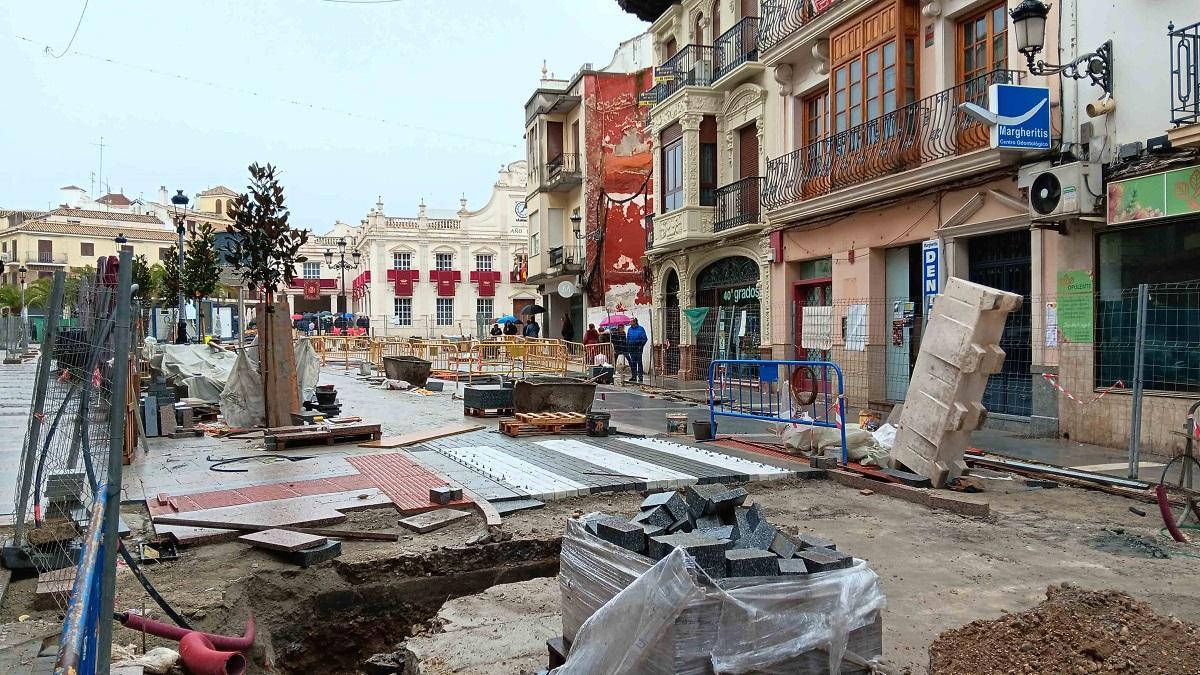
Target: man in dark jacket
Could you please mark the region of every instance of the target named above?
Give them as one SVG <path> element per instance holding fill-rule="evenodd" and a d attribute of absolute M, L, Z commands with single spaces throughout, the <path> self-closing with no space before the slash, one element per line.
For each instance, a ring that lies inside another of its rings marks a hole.
<path fill-rule="evenodd" d="M 512 321 L 504 324 L 503 329 L 504 335 L 509 336 L 514 336 L 518 335 L 518 329 L 519 321 Z"/>
<path fill-rule="evenodd" d="M 523 336 L 529 338 L 535 338 L 539 337 L 540 331 L 540 326 L 536 321 L 535 317 L 531 315 L 524 327 L 523 332 Z"/>
<path fill-rule="evenodd" d="M 626 335 L 626 343 L 627 347 L 626 356 L 631 368 L 630 381 L 640 383 L 644 382 L 643 353 L 644 347 L 648 341 L 648 336 L 644 328 L 639 325 L 638 320 L 635 318 L 631 320 L 630 327 Z"/>

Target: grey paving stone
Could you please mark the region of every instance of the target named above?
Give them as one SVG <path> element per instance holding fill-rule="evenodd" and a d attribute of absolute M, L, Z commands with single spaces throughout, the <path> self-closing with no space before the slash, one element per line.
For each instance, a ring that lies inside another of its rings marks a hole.
<path fill-rule="evenodd" d="M 646 497 L 641 506 L 641 510 L 648 510 L 658 507 L 664 507 L 670 512 L 674 520 L 687 515 L 687 505 L 682 495 L 673 489 L 671 491 L 652 494 Z"/>
<path fill-rule="evenodd" d="M 646 535 L 641 526 L 619 518 L 615 517 L 598 521 L 596 525 L 596 535 L 603 539 L 628 550 L 641 553 L 646 550 Z"/>
<path fill-rule="evenodd" d="M 804 575 L 809 573 L 804 559 L 792 558 L 790 559 L 778 559 L 778 570 L 780 575 Z"/>
<path fill-rule="evenodd" d="M 756 528 L 760 521 L 766 521 L 766 516 L 760 504 L 754 503 L 749 508 L 747 512 L 747 520 L 751 531 Z"/>
<path fill-rule="evenodd" d="M 768 550 L 774 540 L 775 536 L 778 531 L 776 527 L 763 519 L 749 534 L 745 535 L 735 543 L 735 548 L 751 548 L 764 550 Z"/>
<path fill-rule="evenodd" d="M 733 536 L 734 526 L 730 525 L 723 525 L 718 527 L 704 528 L 702 529 L 698 528 L 693 530 L 693 533 L 706 537 L 714 539 L 724 539 L 733 540 Z"/>
<path fill-rule="evenodd" d="M 791 536 L 779 530 L 776 534 L 769 548 L 770 551 L 781 558 L 793 558 L 800 549 L 800 545 L 798 541 L 793 540 Z"/>
<path fill-rule="evenodd" d="M 801 549 L 812 549 L 814 548 L 836 550 L 836 546 L 834 542 L 816 536 L 805 532 L 799 532 L 798 534 L 792 535 L 795 541 L 799 543 Z"/>
<path fill-rule="evenodd" d="M 798 558 L 804 561 L 807 569 L 811 573 L 822 572 L 847 568 L 852 565 L 852 557 L 846 554 L 828 549 L 818 548 L 811 548 L 802 551 L 798 554 Z"/>
<path fill-rule="evenodd" d="M 666 528 L 670 526 L 675 522 L 675 518 L 667 507 L 663 506 L 659 506 L 648 510 L 642 511 L 630 520 L 643 526 L 648 525 Z"/>
<path fill-rule="evenodd" d="M 735 549 L 725 551 L 726 571 L 729 577 L 772 576 L 779 574 L 778 559 L 772 552 L 755 549 Z"/>

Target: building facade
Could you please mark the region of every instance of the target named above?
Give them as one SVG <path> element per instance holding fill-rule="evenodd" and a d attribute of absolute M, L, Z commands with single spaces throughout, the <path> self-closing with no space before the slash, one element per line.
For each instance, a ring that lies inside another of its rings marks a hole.
<path fill-rule="evenodd" d="M 519 313 L 521 308 L 538 300 L 535 288 L 523 283 L 527 262 L 529 237 L 524 205 L 527 179 L 526 162 L 517 160 L 501 169 L 488 202 L 478 210 L 470 210 L 464 197 L 457 211 L 430 209 L 422 201 L 415 216 L 387 216 L 381 198 L 356 227 L 341 222 L 323 236 L 312 237 L 302 252 L 309 260 L 296 268 L 296 279 L 286 293 L 295 313 L 327 311 L 345 307 L 357 316 L 369 318 L 372 335 L 434 338 L 446 335 L 478 335 L 500 316 Z M 340 262 L 340 243 L 345 242 L 345 261 L 355 265 L 354 253 L 358 253 L 357 268 L 345 271 L 344 287 L 341 272 L 325 264 L 326 249 Z"/>
<path fill-rule="evenodd" d="M 543 323 L 547 336 L 560 338 L 563 318 L 570 317 L 575 342 L 581 339 L 587 323 L 598 323 L 611 314 L 626 314 L 648 322 L 650 302 L 642 262 L 645 244 L 645 219 L 654 200 L 650 144 L 638 97 L 651 87 L 652 39 L 645 33 L 620 45 L 608 66 L 598 69 L 587 63 L 569 80 L 553 79 L 543 67 L 543 78 L 525 106 L 526 143 L 529 172 L 528 194 L 525 201 L 529 225 L 529 283 L 537 287 L 541 303 L 547 310 Z"/>
<path fill-rule="evenodd" d="M 769 74 L 758 58 L 757 35 L 760 21 L 757 1 L 686 0 L 672 4 L 652 21 L 656 50 L 655 87 L 648 115 L 654 160 L 655 210 L 648 232 L 647 257 L 652 275 L 655 332 L 655 370 L 662 375 L 684 379 L 706 379 L 710 361 L 720 358 L 755 358 L 772 353 L 769 252 L 762 244 L 761 233 L 767 219 L 760 206 L 766 157 L 764 138 L 770 123 Z"/>

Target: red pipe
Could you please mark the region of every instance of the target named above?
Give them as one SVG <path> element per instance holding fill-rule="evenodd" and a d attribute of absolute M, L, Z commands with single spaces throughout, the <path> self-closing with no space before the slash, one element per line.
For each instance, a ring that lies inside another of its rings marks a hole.
<path fill-rule="evenodd" d="M 179 641 L 189 633 L 199 633 L 207 638 L 215 649 L 226 651 L 239 652 L 248 650 L 253 644 L 255 636 L 255 624 L 252 616 L 248 617 L 245 626 L 245 631 L 243 637 L 225 636 L 188 630 L 174 625 L 161 622 L 133 613 L 119 615 L 123 626 L 136 631 L 142 631 L 158 637 Z"/>
<path fill-rule="evenodd" d="M 1167 493 L 1165 485 L 1161 483 L 1155 487 L 1156 495 L 1162 518 L 1168 531 L 1176 542 L 1187 542 L 1188 540 L 1179 528 L 1176 522 Z"/>
<path fill-rule="evenodd" d="M 214 648 L 213 642 L 207 634 L 193 631 L 185 634 L 179 642 L 180 657 L 185 670 L 191 675 L 244 675 L 247 669 L 247 661 L 243 655 L 235 651 L 219 651 Z"/>

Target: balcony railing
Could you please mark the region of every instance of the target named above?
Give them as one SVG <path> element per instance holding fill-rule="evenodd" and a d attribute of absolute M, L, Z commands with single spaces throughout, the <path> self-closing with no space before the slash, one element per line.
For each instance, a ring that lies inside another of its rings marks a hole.
<path fill-rule="evenodd" d="M 1177 125 L 1200 123 L 1200 23 L 1196 23 L 1176 30 L 1173 25 L 1169 23 L 1169 33 L 1171 52 L 1171 122 Z"/>
<path fill-rule="evenodd" d="M 760 21 L 758 17 L 747 17 L 738 22 L 735 26 L 718 37 L 714 45 L 717 67 L 714 79 L 718 80 L 731 72 L 743 63 L 758 61 L 758 50 L 757 37 Z"/>
<path fill-rule="evenodd" d="M 334 247 L 338 246 L 339 242 L 342 238 L 338 237 L 324 236 L 318 236 L 309 238 L 309 244 L 321 247 Z M 351 236 L 345 237 L 345 241 L 348 246 L 354 246 L 356 243 L 356 237 Z"/>
<path fill-rule="evenodd" d="M 557 188 L 564 189 L 582 181 L 582 167 L 580 153 L 562 153 L 540 166 L 535 165 L 530 174 L 529 186 L 550 190 Z"/>
<path fill-rule="evenodd" d="M 645 250 L 650 251 L 654 246 L 654 214 L 647 214 L 645 217 L 645 233 L 646 239 L 645 246 Z"/>
<path fill-rule="evenodd" d="M 547 254 L 549 262 L 548 267 L 571 266 L 581 266 L 583 259 L 583 248 L 580 244 L 571 246 L 565 246 L 555 247 L 548 249 Z"/>
<path fill-rule="evenodd" d="M 818 16 L 840 3 L 843 0 L 763 0 L 761 4 L 762 19 L 758 30 L 758 48 L 765 51 L 782 41 Z"/>
<path fill-rule="evenodd" d="M 749 177 L 716 189 L 717 216 L 713 226 L 713 232 L 719 232 L 742 225 L 762 222 L 760 203 L 763 179 L 759 177 Z"/>
<path fill-rule="evenodd" d="M 996 83 L 1017 83 L 1020 78 L 1020 71 L 998 70 L 978 77 L 806 146 L 768 162 L 762 202 L 770 210 L 839 190 L 860 183 L 912 169 L 923 163 L 979 149 L 988 143 L 990 128 L 959 111 L 958 104 L 969 101 L 985 105 L 989 85 Z"/>
<path fill-rule="evenodd" d="M 67 254 L 64 252 L 27 252 L 25 255 L 25 262 L 37 264 L 67 264 Z"/>
<path fill-rule="evenodd" d="M 711 46 L 691 44 L 686 46 L 655 70 L 655 78 L 664 80 L 659 83 L 658 103 L 660 103 L 684 86 L 709 86 L 713 83 L 716 67 L 716 49 Z"/>

